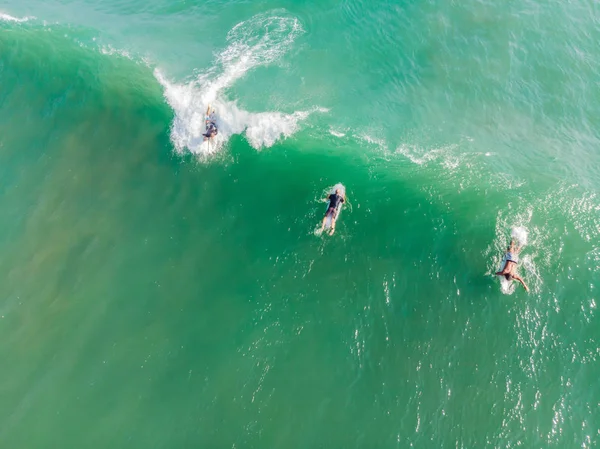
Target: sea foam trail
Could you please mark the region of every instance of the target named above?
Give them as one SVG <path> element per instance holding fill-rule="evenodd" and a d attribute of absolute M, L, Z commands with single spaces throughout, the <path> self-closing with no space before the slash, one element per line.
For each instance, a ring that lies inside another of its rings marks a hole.
<path fill-rule="evenodd" d="M 244 133 L 250 145 L 256 149 L 271 146 L 279 140 L 290 136 L 298 130 L 299 123 L 307 118 L 312 112 L 326 112 L 324 108 L 313 108 L 309 110 L 290 113 L 276 112 L 266 112 L 252 113 L 239 108 L 235 102 L 224 98 L 221 94 L 224 89 L 231 86 L 253 68 L 274 63 L 288 50 L 298 35 L 304 32 L 297 19 L 283 16 L 272 16 L 265 14 L 260 14 L 235 26 L 227 35 L 228 47 L 216 57 L 216 64 L 190 82 L 182 84 L 172 82 L 159 70 L 155 70 L 155 76 L 164 88 L 164 96 L 176 114 L 171 129 L 171 139 L 177 151 L 182 152 L 186 149 L 199 155 L 209 155 L 219 150 L 232 135 Z M 205 129 L 204 116 L 208 104 L 215 108 L 219 127 L 219 134 L 210 142 L 205 142 L 202 134 Z"/>
<path fill-rule="evenodd" d="M 35 17 L 28 16 L 21 18 L 15 17 L 5 13 L 1 12 L 0 13 L 0 21 L 9 22 L 15 22 L 19 23 L 26 22 L 30 20 L 35 19 Z"/>

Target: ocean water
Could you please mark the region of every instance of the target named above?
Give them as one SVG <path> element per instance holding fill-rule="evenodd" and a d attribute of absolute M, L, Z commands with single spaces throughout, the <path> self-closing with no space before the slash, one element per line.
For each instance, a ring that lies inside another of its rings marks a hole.
<path fill-rule="evenodd" d="M 600 446 L 600 320 L 597 308 L 600 279 L 600 8 L 589 0 L 496 2 L 488 0 L 333 1 L 0 0 L 0 448 L 592 448 Z M 348 200 L 333 237 L 314 234 L 325 210 L 324 193 L 339 181 L 347 187 Z M 494 277 L 511 237 L 524 244 L 519 270 L 532 292 Z M 209 102 L 217 109 L 221 133 L 210 146 L 201 140 L 203 114 Z"/>

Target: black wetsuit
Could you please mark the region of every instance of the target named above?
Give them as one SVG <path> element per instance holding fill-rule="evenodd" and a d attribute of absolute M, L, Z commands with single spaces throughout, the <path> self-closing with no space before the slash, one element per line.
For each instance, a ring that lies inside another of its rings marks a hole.
<path fill-rule="evenodd" d="M 326 214 L 331 214 L 335 213 L 336 210 L 339 203 L 343 203 L 344 202 L 344 198 L 340 195 L 334 193 L 329 196 L 329 206 Z"/>
<path fill-rule="evenodd" d="M 207 127 L 206 131 L 203 135 L 208 138 L 214 137 L 214 136 L 218 134 L 218 130 L 215 123 L 214 122 L 210 122 L 210 123 Z"/>

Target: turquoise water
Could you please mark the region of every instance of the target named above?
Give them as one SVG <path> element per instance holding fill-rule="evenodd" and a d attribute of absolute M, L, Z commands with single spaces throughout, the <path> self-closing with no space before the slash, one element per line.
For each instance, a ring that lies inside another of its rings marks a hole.
<path fill-rule="evenodd" d="M 590 448 L 599 446 L 600 342 L 597 289 L 600 278 L 600 93 L 600 11 L 592 2 L 539 2 L 441 1 L 390 2 L 88 1 L 0 0 L 0 398 L 0 446 L 10 448 L 64 447 L 157 448 L 197 447 L 264 448 Z M 314 235 L 324 211 L 323 192 L 342 181 L 349 198 L 333 237 Z M 532 292 L 494 278 L 511 235 L 524 243 L 520 272 Z M 217 108 L 222 130 L 213 145 L 202 144 L 203 114 L 209 102 Z"/>

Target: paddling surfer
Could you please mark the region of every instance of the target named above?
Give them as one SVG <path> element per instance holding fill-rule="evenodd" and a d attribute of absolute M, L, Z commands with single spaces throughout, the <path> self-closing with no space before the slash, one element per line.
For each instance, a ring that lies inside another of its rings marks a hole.
<path fill-rule="evenodd" d="M 321 233 L 324 229 L 326 224 L 327 219 L 331 216 L 331 229 L 329 233 L 331 236 L 334 233 L 337 216 L 338 205 L 345 202 L 345 196 L 341 196 L 339 187 L 335 192 L 329 195 L 326 201 L 329 201 L 329 206 L 323 219 L 322 224 Z"/>
<path fill-rule="evenodd" d="M 521 283 L 527 292 L 530 292 L 528 287 L 520 276 L 516 273 L 517 267 L 519 260 L 518 255 L 522 247 L 517 247 L 512 239 L 509 247 L 508 247 L 504 258 L 505 262 L 503 269 L 495 274 L 499 276 L 503 276 L 509 281 L 515 280 Z"/>

